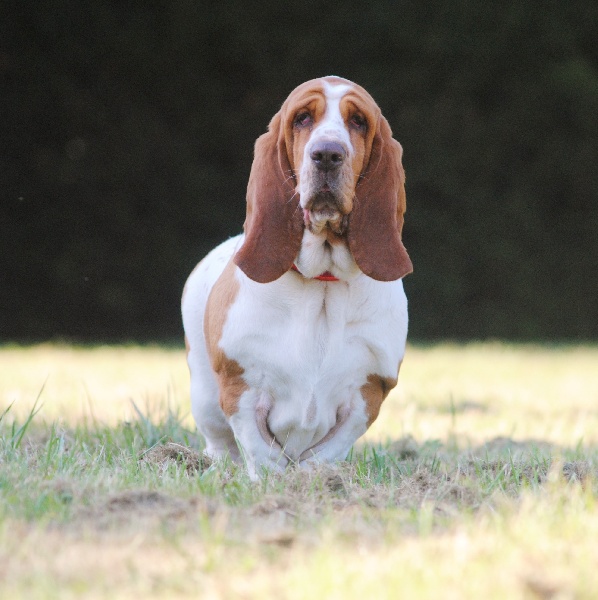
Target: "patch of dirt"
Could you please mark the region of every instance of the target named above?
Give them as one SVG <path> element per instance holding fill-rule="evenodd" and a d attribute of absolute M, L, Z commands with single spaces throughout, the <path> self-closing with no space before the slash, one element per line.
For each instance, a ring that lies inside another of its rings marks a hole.
<path fill-rule="evenodd" d="M 268 484 L 272 490 L 245 511 L 238 512 L 233 518 L 244 523 L 248 537 L 259 543 L 284 547 L 290 546 L 300 539 L 307 544 L 314 534 L 314 525 L 320 522 L 320 518 L 331 511 L 338 515 L 349 513 L 356 510 L 360 513 L 363 508 L 368 506 L 367 495 L 371 493 L 370 489 L 365 489 L 357 482 L 355 466 L 347 463 L 316 465 L 309 469 L 291 468 Z M 282 485 L 284 492 L 279 492 Z"/>
<path fill-rule="evenodd" d="M 466 508 L 478 508 L 482 502 L 482 498 L 478 489 L 471 485 L 469 480 L 459 477 L 456 472 L 447 474 L 435 472 L 428 468 L 420 466 L 413 475 L 401 478 L 393 495 L 393 504 L 409 509 L 418 508 L 425 503 L 431 503 L 443 507 L 443 512 L 450 512 Z"/>
<path fill-rule="evenodd" d="M 308 469 L 298 468 L 288 470 L 284 475 L 285 487 L 299 502 L 319 502 L 336 498 L 348 498 L 356 489 L 355 477 L 356 471 L 354 465 L 347 463 L 337 463 L 335 464 L 323 464 L 314 466 Z"/>
<path fill-rule="evenodd" d="M 88 527 L 96 530 L 125 532 L 129 530 L 139 530 L 150 531 L 156 528 L 165 528 L 191 527 L 195 525 L 200 514 L 211 517 L 221 510 L 220 506 L 213 500 L 198 496 L 191 498 L 175 497 L 155 490 L 135 489 L 115 493 L 89 506 L 80 507 L 75 514 L 73 520 L 80 527 Z"/>
<path fill-rule="evenodd" d="M 144 453 L 140 460 L 141 463 L 158 466 L 164 468 L 171 462 L 173 462 L 184 465 L 188 474 L 193 475 L 199 472 L 200 473 L 208 469 L 212 463 L 208 457 L 201 455 L 196 451 L 186 446 L 173 442 L 169 442 L 163 445 L 156 446 Z"/>
<path fill-rule="evenodd" d="M 355 464 L 342 463 L 337 465 L 320 465 L 310 470 L 299 469 L 286 472 L 283 476 L 285 495 L 275 495 L 267 496 L 253 507 L 254 515 L 262 515 L 278 511 L 282 511 L 291 516 L 303 517 L 320 515 L 331 509 L 336 513 L 345 513 L 360 512 L 364 509 L 382 510 L 393 507 L 417 510 L 425 502 L 444 507 L 443 511 L 448 513 L 465 508 L 478 508 L 483 501 L 481 492 L 472 484 L 471 479 L 463 474 L 437 472 L 425 466 L 418 466 L 412 475 L 398 475 L 392 485 L 389 481 L 378 483 L 364 481 L 358 474 Z"/>

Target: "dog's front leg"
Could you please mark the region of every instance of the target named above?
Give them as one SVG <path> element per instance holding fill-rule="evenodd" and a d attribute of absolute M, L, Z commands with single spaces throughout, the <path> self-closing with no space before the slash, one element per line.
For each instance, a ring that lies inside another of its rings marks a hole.
<path fill-rule="evenodd" d="M 245 462 L 250 478 L 256 480 L 267 470 L 282 472 L 289 462 L 282 448 L 270 431 L 268 425 L 268 415 L 272 406 L 272 401 L 267 393 L 259 390 L 249 389 L 243 393 L 239 399 L 238 410 L 229 417 L 229 422 L 240 448 L 241 454 Z"/>
<path fill-rule="evenodd" d="M 301 467 L 309 468 L 320 463 L 336 462 L 345 460 L 354 442 L 366 432 L 368 419 L 363 400 L 360 396 L 340 406 L 337 413 L 337 422 L 324 438 L 300 455 L 299 463 Z"/>

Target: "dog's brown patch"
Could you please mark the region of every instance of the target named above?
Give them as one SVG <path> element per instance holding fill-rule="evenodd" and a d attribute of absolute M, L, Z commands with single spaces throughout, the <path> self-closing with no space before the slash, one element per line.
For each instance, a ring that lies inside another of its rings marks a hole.
<path fill-rule="evenodd" d="M 220 394 L 220 405 L 225 415 L 229 417 L 237 412 L 239 398 L 248 387 L 243 378 L 244 369 L 235 361 L 227 357 L 219 345 L 229 309 L 237 297 L 239 290 L 239 284 L 235 276 L 236 267 L 231 259 L 210 292 L 204 316 L 204 331 L 208 353 L 210 357 L 213 370 L 217 375 Z"/>
<path fill-rule="evenodd" d="M 369 428 L 378 416 L 380 409 L 382 403 L 387 396 L 390 390 L 394 388 L 397 382 L 397 378 L 382 377 L 371 373 L 367 378 L 367 382 L 360 389 L 363 398 L 366 404 L 366 411 L 368 416 L 367 427 Z"/>

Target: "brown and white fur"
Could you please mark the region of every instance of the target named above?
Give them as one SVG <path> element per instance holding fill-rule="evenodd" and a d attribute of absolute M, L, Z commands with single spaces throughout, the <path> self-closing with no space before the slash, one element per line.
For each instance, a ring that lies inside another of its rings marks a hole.
<path fill-rule="evenodd" d="M 253 479 L 265 468 L 279 470 L 290 464 L 306 466 L 315 462 L 344 460 L 353 444 L 376 419 L 385 396 L 396 384 L 407 337 L 407 303 L 401 279 L 413 269 L 401 239 L 405 201 L 401 145 L 392 138 L 390 127 L 371 96 L 360 86 L 336 76 L 308 81 L 295 89 L 271 121 L 267 132 L 258 139 L 247 191 L 247 214 L 243 234 L 221 244 L 200 262 L 188 279 L 183 295 L 182 309 L 191 378 L 192 414 L 206 441 L 205 453 L 215 459 L 228 454 L 235 460 L 244 460 Z M 316 279 L 326 271 L 339 281 Z"/>

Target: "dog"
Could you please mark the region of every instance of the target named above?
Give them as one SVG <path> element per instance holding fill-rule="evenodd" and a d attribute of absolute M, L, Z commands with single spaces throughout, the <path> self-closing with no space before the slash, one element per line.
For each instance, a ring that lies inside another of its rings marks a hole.
<path fill-rule="evenodd" d="M 244 233 L 221 244 L 203 259 L 188 278 L 183 292 L 182 313 L 191 383 L 192 414 L 206 442 L 205 454 L 215 460 L 228 455 L 235 461 L 244 461 L 253 480 L 265 470 L 280 471 L 293 463 L 305 468 L 316 463 L 344 460 L 353 444 L 377 418 L 383 400 L 396 384 L 405 349 L 408 322 L 407 303 L 401 279 L 413 270 L 411 261 L 401 239 L 406 205 L 401 147 L 372 97 L 361 87 L 345 79 L 332 76 L 307 81 L 293 90 L 256 144 L 248 186 Z"/>

